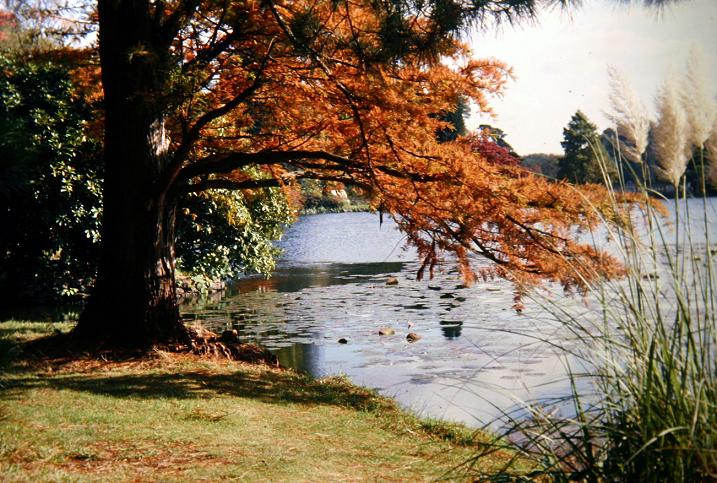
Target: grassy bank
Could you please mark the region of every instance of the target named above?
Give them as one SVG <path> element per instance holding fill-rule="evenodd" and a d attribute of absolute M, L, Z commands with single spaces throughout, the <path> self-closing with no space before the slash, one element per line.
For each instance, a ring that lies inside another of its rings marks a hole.
<path fill-rule="evenodd" d="M 17 342 L 71 326 L 28 322 L 0 322 L 4 360 L 0 380 L 0 473 L 5 481 L 141 481 L 246 479 L 267 481 L 408 480 L 463 479 L 464 471 L 450 472 L 476 452 L 482 438 L 461 427 L 419 419 L 398 409 L 394 402 L 339 378 L 316 380 L 286 370 L 158 352 L 140 359 L 109 361 L 86 358 L 70 360 L 19 360 Z M 496 453 L 479 461 L 480 468 L 492 471 L 509 461 L 509 453 Z"/>

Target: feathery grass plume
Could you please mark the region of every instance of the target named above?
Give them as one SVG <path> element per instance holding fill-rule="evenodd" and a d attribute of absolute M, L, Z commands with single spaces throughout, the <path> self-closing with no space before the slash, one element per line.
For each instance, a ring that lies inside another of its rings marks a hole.
<path fill-rule="evenodd" d="M 661 88 L 657 98 L 658 120 L 654 130 L 657 161 L 656 171 L 658 176 L 670 182 L 677 187 L 682 176 L 685 172 L 690 155 L 687 139 L 687 125 L 684 112 L 678 96 L 676 83 L 674 75 L 670 75 Z"/>
<path fill-rule="evenodd" d="M 713 128 L 713 124 L 717 118 L 717 103 L 709 92 L 709 78 L 705 64 L 703 51 L 694 45 L 690 50 L 687 62 L 684 82 L 680 97 L 685 111 L 688 129 L 687 134 L 689 144 L 702 149 Z"/>
<path fill-rule="evenodd" d="M 620 144 L 621 154 L 630 161 L 641 162 L 642 155 L 647 148 L 650 125 L 650 121 L 647 116 L 645 107 L 635 94 L 625 76 L 616 68 L 608 65 L 608 73 L 610 89 L 609 97 L 612 109 L 607 115 L 610 120 L 615 124 L 619 142 L 621 136 L 626 141 Z"/>

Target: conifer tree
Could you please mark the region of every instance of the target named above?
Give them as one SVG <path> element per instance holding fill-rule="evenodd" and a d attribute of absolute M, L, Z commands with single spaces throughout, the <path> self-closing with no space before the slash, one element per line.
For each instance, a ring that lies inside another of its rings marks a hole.
<path fill-rule="evenodd" d="M 563 140 L 561 144 L 564 150 L 564 156 L 559 160 L 558 177 L 577 184 L 593 183 L 598 184 L 604 184 L 606 175 L 613 179 L 616 172 L 614 165 L 607 155 L 601 141 L 596 126 L 590 122 L 585 114 L 578 110 L 572 117 L 566 128 L 563 129 Z"/>

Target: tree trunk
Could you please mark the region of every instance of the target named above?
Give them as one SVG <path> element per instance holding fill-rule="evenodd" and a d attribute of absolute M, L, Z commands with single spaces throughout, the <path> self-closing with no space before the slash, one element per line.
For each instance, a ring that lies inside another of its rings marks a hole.
<path fill-rule="evenodd" d="M 173 198 L 157 186 L 168 159 L 164 127 L 164 97 L 168 88 L 169 47 L 156 39 L 157 33 L 147 2 L 139 0 L 100 0 L 98 10 L 100 21 L 100 53 L 105 111 L 103 219 L 102 224 L 102 253 L 96 285 L 75 331 L 79 338 L 112 346 L 147 347 L 157 343 L 186 340 L 187 333 L 179 318 L 175 287 L 175 258 L 174 245 L 175 203 Z"/>

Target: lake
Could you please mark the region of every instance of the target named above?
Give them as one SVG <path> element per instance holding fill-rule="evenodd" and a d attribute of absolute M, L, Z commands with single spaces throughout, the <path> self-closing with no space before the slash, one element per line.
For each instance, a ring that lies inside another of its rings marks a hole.
<path fill-rule="evenodd" d="M 432 280 L 415 281 L 418 263 L 415 251 L 403 249 L 404 239 L 391 219 L 380 225 L 378 216 L 367 212 L 305 216 L 290 228 L 280 244 L 284 252 L 271 279 L 249 277 L 236 281 L 220 300 L 205 301 L 182 307 L 185 321 L 199 321 L 212 330 L 236 329 L 243 341 L 259 343 L 275 353 L 282 364 L 318 377 L 343 373 L 355 383 L 375 389 L 423 415 L 462 422 L 474 426 L 491 421 L 520 400 L 563 396 L 570 387 L 565 378 L 565 360 L 549 344 L 557 338 L 567 341 L 568 334 L 535 304 L 528 301 L 522 315 L 512 310 L 514 288 L 504 280 L 481 281 L 466 289 L 453 265 L 445 263 Z M 384 327 L 395 329 L 396 335 L 382 337 L 377 332 Z M 405 339 L 410 331 L 422 337 L 412 344 Z M 386 285 L 391 276 L 398 278 L 398 285 Z"/>

